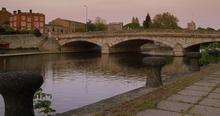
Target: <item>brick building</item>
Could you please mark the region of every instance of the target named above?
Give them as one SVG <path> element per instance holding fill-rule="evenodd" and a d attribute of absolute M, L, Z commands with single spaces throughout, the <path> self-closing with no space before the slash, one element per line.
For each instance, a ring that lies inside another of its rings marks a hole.
<path fill-rule="evenodd" d="M 85 27 L 86 27 L 84 23 L 74 21 L 62 19 L 60 18 L 56 18 L 56 19 L 51 21 L 46 27 L 45 32 L 48 33 L 50 32 L 52 34 L 65 34 L 79 32 L 85 32 Z"/>
<path fill-rule="evenodd" d="M 8 25 L 9 25 L 10 21 L 9 20 L 12 14 L 11 13 L 7 11 L 7 9 L 3 7 L 1 11 L 0 9 L 0 25 L 5 25 L 3 24 Z"/>
<path fill-rule="evenodd" d="M 10 18 L 10 26 L 16 30 L 20 31 L 25 30 L 39 29 L 41 33 L 44 33 L 45 19 L 45 15 L 41 13 L 33 13 L 31 9 L 29 12 L 21 12 L 21 10 L 17 10 L 19 11 L 14 11 L 12 16 Z"/>

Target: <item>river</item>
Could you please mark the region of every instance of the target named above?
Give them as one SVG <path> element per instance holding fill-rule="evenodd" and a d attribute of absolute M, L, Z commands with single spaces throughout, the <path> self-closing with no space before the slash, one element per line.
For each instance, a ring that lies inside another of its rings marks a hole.
<path fill-rule="evenodd" d="M 144 54 L 138 53 L 139 54 L 102 55 L 97 53 L 93 53 L 77 54 L 70 53 L 66 54 L 61 54 L 39 55 L 20 56 L 12 57 L 0 57 L 0 72 L 21 71 L 32 71 L 40 73 L 44 76 L 44 83 L 41 87 L 44 93 L 50 94 L 49 101 L 51 101 L 51 108 L 57 111 L 54 113 L 59 113 L 79 108 L 80 107 L 97 102 L 104 99 L 139 88 L 140 87 L 145 86 L 147 75 L 145 71 L 149 69 L 144 65 L 143 59 L 148 56 Z M 187 59 L 182 57 L 166 57 L 167 61 L 166 66 L 162 70 L 162 79 L 164 83 L 170 82 L 184 75 L 191 73 L 190 69 L 190 65 L 187 63 Z M 0 115 L 4 115 L 4 104 L 3 99 L 0 95 Z M 41 115 L 39 114 L 37 110 L 35 115 Z"/>

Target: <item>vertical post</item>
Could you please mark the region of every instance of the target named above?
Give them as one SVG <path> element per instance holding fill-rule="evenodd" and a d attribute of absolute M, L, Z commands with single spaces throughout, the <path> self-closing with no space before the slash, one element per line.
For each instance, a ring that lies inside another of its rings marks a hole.
<path fill-rule="evenodd" d="M 147 72 L 146 87 L 158 87 L 162 85 L 163 85 L 161 76 L 161 72 L 162 68 L 166 63 L 166 59 L 162 57 L 147 57 L 149 58 L 145 58 L 143 61 L 145 65 L 149 68 Z"/>
<path fill-rule="evenodd" d="M 87 24 L 88 20 L 88 6 L 86 5 L 83 6 L 87 9 L 86 10 L 85 22 L 86 28 L 86 33 L 88 30 Z"/>
<path fill-rule="evenodd" d="M 3 96 L 5 104 L 5 116 L 34 116 L 33 102 L 33 98 L 35 93 L 40 87 L 43 83 L 43 78 L 41 75 L 33 73 L 21 72 L 14 72 L 8 73 L 10 72 L 6 73 L 1 73 L 0 76 L 0 93 Z"/>

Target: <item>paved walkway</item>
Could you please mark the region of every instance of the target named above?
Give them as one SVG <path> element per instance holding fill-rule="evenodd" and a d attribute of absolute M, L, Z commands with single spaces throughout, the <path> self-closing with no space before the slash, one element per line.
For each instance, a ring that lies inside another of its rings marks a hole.
<path fill-rule="evenodd" d="M 199 81 L 179 92 L 177 93 L 179 94 L 174 95 L 163 101 L 162 101 L 158 104 L 156 109 L 149 109 L 144 111 L 137 114 L 137 116 L 188 116 L 220 116 L 220 71 L 217 72 L 212 74 L 211 74 L 205 78 Z"/>

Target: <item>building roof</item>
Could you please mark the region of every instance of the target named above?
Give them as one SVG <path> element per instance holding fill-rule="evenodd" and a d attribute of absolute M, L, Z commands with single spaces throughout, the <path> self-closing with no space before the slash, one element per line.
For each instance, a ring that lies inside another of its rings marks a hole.
<path fill-rule="evenodd" d="M 31 10 L 28 12 L 21 12 L 21 10 L 17 10 L 19 11 L 14 11 L 14 14 L 12 15 L 35 15 L 46 16 L 42 13 L 35 13 L 31 11 L 33 10 Z"/>
<path fill-rule="evenodd" d="M 60 20 L 72 23 L 75 23 L 86 24 L 81 22 L 69 20 L 65 19 L 57 18 L 51 21 L 52 22 L 58 20 Z"/>
<path fill-rule="evenodd" d="M 0 14 L 4 14 L 13 15 L 8 11 L 7 10 L 7 9 L 3 7 L 1 11 L 0 9 Z"/>

